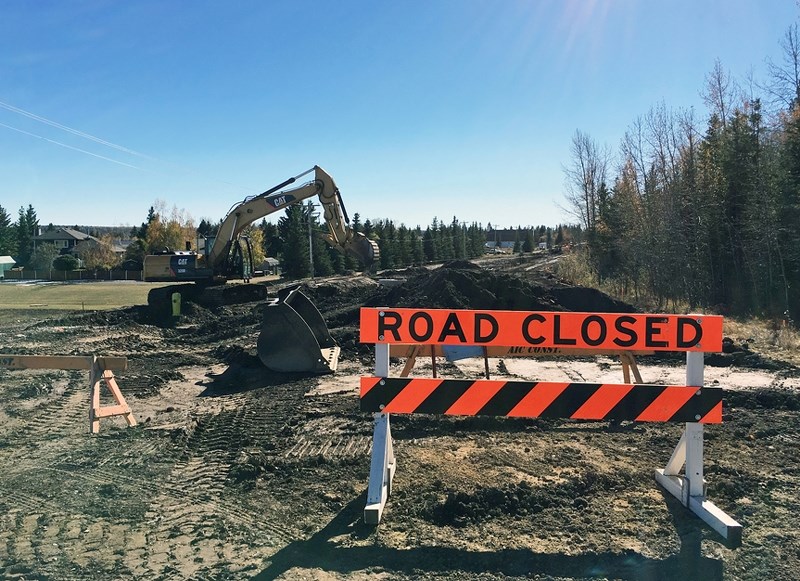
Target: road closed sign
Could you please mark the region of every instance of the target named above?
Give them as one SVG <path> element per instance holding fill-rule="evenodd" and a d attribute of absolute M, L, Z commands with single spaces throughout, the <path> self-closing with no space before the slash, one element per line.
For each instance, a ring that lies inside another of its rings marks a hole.
<path fill-rule="evenodd" d="M 499 311 L 394 308 L 361 308 L 360 341 L 364 343 L 391 343 L 443 345 L 480 345 L 529 346 L 545 348 L 676 351 L 692 351 L 721 352 L 723 318 L 719 316 L 657 314 L 628 314 L 561 312 Z"/>

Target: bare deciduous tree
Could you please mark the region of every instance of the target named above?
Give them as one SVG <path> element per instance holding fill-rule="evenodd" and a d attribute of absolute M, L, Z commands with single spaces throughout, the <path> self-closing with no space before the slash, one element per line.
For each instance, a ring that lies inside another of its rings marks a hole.
<path fill-rule="evenodd" d="M 727 125 L 729 119 L 732 106 L 736 94 L 739 90 L 735 82 L 731 78 L 729 73 L 723 69 L 721 62 L 717 59 L 714 64 L 714 68 L 706 77 L 706 85 L 705 92 L 701 94 L 702 97 L 712 113 L 717 115 L 722 123 L 723 127 Z"/>
<path fill-rule="evenodd" d="M 602 186 L 606 184 L 607 174 L 611 154 L 609 146 L 600 146 L 589 135 L 577 130 L 572 139 L 570 150 L 572 160 L 570 165 L 564 167 L 566 179 L 566 198 L 569 205 L 568 209 L 579 219 L 584 229 L 590 231 L 594 230 L 598 213 L 599 199 L 598 195 Z"/>
<path fill-rule="evenodd" d="M 800 103 L 800 39 L 798 35 L 798 25 L 795 23 L 789 27 L 780 43 L 783 54 L 783 59 L 781 63 L 774 63 L 771 59 L 767 59 L 767 66 L 771 78 L 763 87 L 774 103 L 779 103 L 789 109 Z"/>

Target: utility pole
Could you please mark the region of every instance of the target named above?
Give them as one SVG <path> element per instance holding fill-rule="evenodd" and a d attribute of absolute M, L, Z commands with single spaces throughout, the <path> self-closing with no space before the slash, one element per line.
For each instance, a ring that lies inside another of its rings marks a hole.
<path fill-rule="evenodd" d="M 313 219 L 319 216 L 319 213 L 315 213 L 314 211 L 317 206 L 312 203 L 308 203 L 308 212 L 307 216 L 308 228 L 309 252 L 310 271 L 312 282 L 315 280 L 313 251 L 313 244 L 312 227 Z"/>

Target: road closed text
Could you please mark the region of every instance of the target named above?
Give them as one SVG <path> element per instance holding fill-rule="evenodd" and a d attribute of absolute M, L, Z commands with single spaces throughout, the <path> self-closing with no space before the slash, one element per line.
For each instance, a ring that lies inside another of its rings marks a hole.
<path fill-rule="evenodd" d="M 393 309 L 361 308 L 361 343 L 404 343 L 525 346 L 583 349 L 605 349 L 718 352 L 722 346 L 722 316 L 553 312 L 449 310 L 443 309 Z"/>

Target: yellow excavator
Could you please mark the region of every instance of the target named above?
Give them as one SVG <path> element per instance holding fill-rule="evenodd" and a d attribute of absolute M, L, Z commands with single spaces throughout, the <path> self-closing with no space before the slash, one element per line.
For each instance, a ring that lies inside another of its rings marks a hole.
<path fill-rule="evenodd" d="M 191 283 L 171 285 L 151 290 L 148 296 L 148 303 L 155 320 L 169 320 L 176 293 L 184 301 L 191 301 L 210 306 L 260 300 L 267 297 L 266 286 L 259 284 L 222 285 L 228 280 L 241 279 L 248 283 L 250 278 L 262 274 L 255 268 L 250 240 L 241 234 L 254 221 L 316 195 L 321 203 L 327 232 L 323 239 L 332 247 L 357 258 L 366 268 L 379 261 L 379 250 L 376 243 L 352 229 L 338 188 L 330 175 L 317 165 L 310 169 L 279 184 L 258 195 L 249 197 L 234 205 L 222 222 L 214 238 L 198 240 L 197 249 L 173 250 L 169 249 L 144 257 L 144 281 Z M 267 367 L 277 371 L 327 373 L 335 371 L 339 352 L 318 309 L 301 291 L 295 289 L 279 293 L 277 298 L 267 301 L 258 346 L 259 357 Z M 314 178 L 293 189 L 283 189 L 312 173 Z"/>

